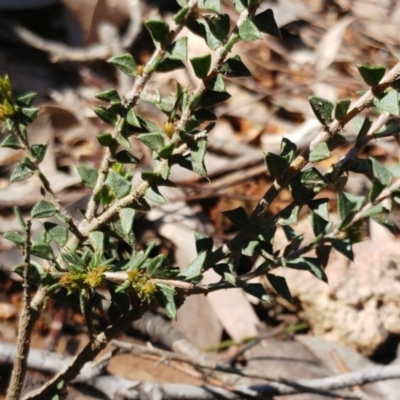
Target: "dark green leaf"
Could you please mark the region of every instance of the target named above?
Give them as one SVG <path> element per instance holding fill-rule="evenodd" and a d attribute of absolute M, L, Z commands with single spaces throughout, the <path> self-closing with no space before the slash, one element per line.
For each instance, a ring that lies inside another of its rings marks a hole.
<path fill-rule="evenodd" d="M 310 104 L 313 111 L 315 115 L 320 122 L 320 123 L 324 125 L 328 125 L 331 121 L 332 119 L 333 103 L 327 100 L 320 97 L 314 96 L 310 96 L 309 99 Z"/>
<path fill-rule="evenodd" d="M 187 14 L 190 9 L 189 6 L 186 6 L 179 11 L 173 16 L 173 19 L 177 25 L 181 24 L 184 20 Z M 178 2 L 179 3 L 188 2 L 185 0 L 177 0 Z"/>
<path fill-rule="evenodd" d="M 203 269 L 207 257 L 207 253 L 205 250 L 204 252 L 200 252 L 196 258 L 183 270 L 182 270 L 178 276 L 178 278 L 181 278 L 187 281 L 190 281 L 197 278 L 201 276 Z"/>
<path fill-rule="evenodd" d="M 294 229 L 287 225 L 283 225 L 282 228 L 286 237 L 286 239 L 290 241 L 299 237 L 303 235 L 298 234 Z"/>
<path fill-rule="evenodd" d="M 253 256 L 259 244 L 259 240 L 250 240 L 252 241 L 248 241 L 241 249 L 241 253 L 245 256 L 247 256 L 249 257 Z"/>
<path fill-rule="evenodd" d="M 155 70 L 158 72 L 168 72 L 179 69 L 185 68 L 185 66 L 183 62 L 182 61 L 173 59 L 166 58 L 157 65 Z"/>
<path fill-rule="evenodd" d="M 249 42 L 254 40 L 261 39 L 261 35 L 259 29 L 249 16 L 246 17 L 246 18 L 239 27 L 239 36 L 241 40 L 245 42 Z"/>
<path fill-rule="evenodd" d="M 124 164 L 136 164 L 140 162 L 141 161 L 129 152 L 130 151 L 125 150 L 121 150 L 114 155 L 114 159 L 118 162 Z"/>
<path fill-rule="evenodd" d="M 212 251 L 213 246 L 214 242 L 212 237 L 206 237 L 201 234 L 197 232 L 194 233 L 194 234 L 196 246 L 196 250 L 198 254 L 202 252 L 211 251 Z"/>
<path fill-rule="evenodd" d="M 162 308 L 168 317 L 176 321 L 177 315 L 177 311 L 174 298 L 175 293 L 175 289 L 173 287 L 163 284 L 157 284 L 158 291 L 156 293 L 156 297 L 159 304 Z"/>
<path fill-rule="evenodd" d="M 386 187 L 387 186 L 383 185 L 382 184 L 379 180 L 375 179 L 374 178 L 368 197 L 370 202 L 372 202 L 376 200 L 377 198 L 382 192 Z"/>
<path fill-rule="evenodd" d="M 98 107 L 94 107 L 93 110 L 98 117 L 108 124 L 114 125 L 117 121 L 118 117 L 118 112 L 116 109 L 112 108 L 111 107 L 107 108 L 100 106 Z"/>
<path fill-rule="evenodd" d="M 78 172 L 83 183 L 86 187 L 92 189 L 95 187 L 98 177 L 98 172 L 95 168 L 89 167 L 85 165 L 78 165 L 77 168 Z"/>
<path fill-rule="evenodd" d="M 128 123 L 129 124 L 135 127 L 141 128 L 141 125 L 134 110 L 132 109 L 130 109 L 127 114 L 126 119 Z"/>
<path fill-rule="evenodd" d="M 95 96 L 97 99 L 102 100 L 111 104 L 121 103 L 121 99 L 118 93 L 115 89 L 111 89 L 100 93 Z"/>
<path fill-rule="evenodd" d="M 386 228 L 393 234 L 398 234 L 398 229 L 394 223 L 392 218 L 389 212 L 383 212 L 372 217 L 373 220 Z"/>
<path fill-rule="evenodd" d="M 170 142 L 170 143 L 158 150 L 158 154 L 161 158 L 168 159 L 171 157 L 175 148 L 175 144 L 174 142 Z"/>
<path fill-rule="evenodd" d="M 54 258 L 53 250 L 49 244 L 41 243 L 39 244 L 34 244 L 31 248 L 31 255 L 44 259 L 51 260 Z"/>
<path fill-rule="evenodd" d="M 309 202 L 314 196 L 327 186 L 327 183 L 317 169 L 313 168 L 304 171 L 295 177 L 292 181 L 289 187 L 292 195 L 295 200 L 297 204 L 305 204 Z"/>
<path fill-rule="evenodd" d="M 366 84 L 370 86 L 375 86 L 380 82 L 383 77 L 385 73 L 386 68 L 383 66 L 358 65 L 357 68 L 361 76 Z"/>
<path fill-rule="evenodd" d="M 327 245 L 321 245 L 316 248 L 316 253 L 318 261 L 320 262 L 322 267 L 325 268 L 328 264 L 330 252 L 332 248 L 331 246 Z"/>
<path fill-rule="evenodd" d="M 158 255 L 149 262 L 146 269 L 147 274 L 151 277 L 155 278 L 159 278 L 164 277 L 164 269 L 163 265 L 165 262 L 165 255 Z"/>
<path fill-rule="evenodd" d="M 219 71 L 221 74 L 227 77 L 246 77 L 251 76 L 251 73 L 241 60 L 240 56 L 236 55 L 227 60 L 221 67 Z"/>
<path fill-rule="evenodd" d="M 273 153 L 266 153 L 265 156 L 265 163 L 271 176 L 278 179 L 289 165 L 286 159 Z"/>
<path fill-rule="evenodd" d="M 351 103 L 351 100 L 349 99 L 342 99 L 337 102 L 335 106 L 335 119 L 341 121 L 346 115 Z"/>
<path fill-rule="evenodd" d="M 56 209 L 53 204 L 50 203 L 44 200 L 40 200 L 33 208 L 31 211 L 31 214 L 32 218 L 46 218 L 54 216 L 56 213 Z"/>
<path fill-rule="evenodd" d="M 288 207 L 280 213 L 280 217 L 277 222 L 277 224 L 284 226 L 293 224 L 297 223 L 301 207 L 296 204 Z"/>
<path fill-rule="evenodd" d="M 162 148 L 165 146 L 164 138 L 163 138 L 162 134 L 158 133 L 148 133 L 146 134 L 142 134 L 138 135 L 138 138 L 141 142 L 152 150 L 157 152 Z"/>
<path fill-rule="evenodd" d="M 150 206 L 144 198 L 139 198 L 141 199 L 136 199 L 131 205 L 132 208 L 136 210 L 143 211 L 148 211 L 152 208 Z"/>
<path fill-rule="evenodd" d="M 310 153 L 309 157 L 309 161 L 313 163 L 321 161 L 326 159 L 330 157 L 330 151 L 327 143 L 325 142 L 320 142 L 322 143 L 318 143 L 315 147 Z"/>
<path fill-rule="evenodd" d="M 257 27 L 260 31 L 271 35 L 280 39 L 282 39 L 281 33 L 279 28 L 275 20 L 273 10 L 269 9 L 268 9 L 256 15 L 253 20 Z"/>
<path fill-rule="evenodd" d="M 323 198 L 319 199 L 313 200 L 308 203 L 308 206 L 310 209 L 312 211 L 317 215 L 324 219 L 324 220 L 328 222 L 330 221 L 328 207 L 329 199 L 325 198 Z"/>
<path fill-rule="evenodd" d="M 292 298 L 288 287 L 285 278 L 269 273 L 267 273 L 266 276 L 271 285 L 276 291 L 277 293 L 290 302 L 292 301 Z"/>
<path fill-rule="evenodd" d="M 205 108 L 214 106 L 215 105 L 224 102 L 230 98 L 231 96 L 229 93 L 225 92 L 218 92 L 207 89 L 203 92 L 203 94 L 198 104 L 200 108 L 201 107 L 205 107 Z"/>
<path fill-rule="evenodd" d="M 215 272 L 223 278 L 223 280 L 229 283 L 234 287 L 236 287 L 236 278 L 234 274 L 233 275 L 233 270 L 228 264 L 224 263 L 222 264 L 218 264 L 214 266 L 214 268 Z"/>
<path fill-rule="evenodd" d="M 211 111 L 205 108 L 200 108 L 193 113 L 191 119 L 197 121 L 201 122 L 206 121 L 215 121 L 217 118 L 217 116 Z"/>
<path fill-rule="evenodd" d="M 131 54 L 127 53 L 125 54 L 113 57 L 107 60 L 107 62 L 117 68 L 122 72 L 127 75 L 131 77 L 135 77 L 137 74 L 137 65 L 134 59 Z"/>
<path fill-rule="evenodd" d="M 29 124 L 35 120 L 38 114 L 39 110 L 38 108 L 24 107 L 21 110 L 21 111 L 25 118 L 25 123 Z"/>
<path fill-rule="evenodd" d="M 0 147 L 7 148 L 11 148 L 16 150 L 22 148 L 19 140 L 15 135 L 11 134 L 9 134 L 2 142 L 0 145 Z"/>
<path fill-rule="evenodd" d="M 206 54 L 206 55 L 198 57 L 191 58 L 190 61 L 193 68 L 196 76 L 200 79 L 204 79 L 208 74 L 211 64 L 211 56 L 210 54 Z"/>
<path fill-rule="evenodd" d="M 164 41 L 167 37 L 169 33 L 169 26 L 165 21 L 155 20 L 148 20 L 144 22 L 145 25 L 149 31 L 155 43 L 160 43 Z"/>
<path fill-rule="evenodd" d="M 35 161 L 39 163 L 42 162 L 45 156 L 48 145 L 49 144 L 35 144 L 31 146 L 31 152 L 32 156 L 35 160 Z"/>
<path fill-rule="evenodd" d="M 298 250 L 301 244 L 304 239 L 304 236 L 302 235 L 298 235 L 286 246 L 283 253 L 283 257 L 285 257 L 285 258 L 289 256 L 294 252 Z M 287 229 L 288 229 L 288 227 L 284 227 Z"/>
<path fill-rule="evenodd" d="M 131 188 L 131 183 L 119 174 L 113 170 L 111 169 L 110 169 L 106 178 L 105 183 L 110 189 L 112 191 L 116 198 L 121 198 L 125 196 L 130 192 Z"/>
<path fill-rule="evenodd" d="M 349 215 L 360 210 L 365 200 L 365 196 L 356 196 L 346 192 L 342 192 L 342 193 L 338 195 L 338 201 L 337 206 L 339 215 L 342 221 Z"/>
<path fill-rule="evenodd" d="M 303 270 L 308 270 L 319 279 L 325 282 L 329 281 L 324 271 L 321 266 L 320 260 L 316 258 L 306 257 L 301 257 L 294 260 L 287 261 L 286 266 L 289 268 Z"/>
<path fill-rule="evenodd" d="M 347 144 L 347 139 L 343 136 L 339 134 L 335 134 L 334 136 L 329 139 L 328 138 L 327 145 L 329 150 L 331 151 L 339 147 L 341 147 Z"/>
<path fill-rule="evenodd" d="M 24 107 L 31 107 L 35 97 L 36 97 L 36 93 L 34 92 L 30 92 L 18 97 L 16 101 L 19 106 Z"/>
<path fill-rule="evenodd" d="M 247 283 L 247 284 L 243 286 L 244 291 L 249 294 L 263 301 L 268 302 L 270 301 L 270 299 L 264 288 L 262 284 L 258 283 Z"/>
<path fill-rule="evenodd" d="M 196 143 L 196 147 L 192 148 L 190 152 L 190 159 L 192 166 L 192 171 L 196 173 L 201 176 L 205 177 L 207 176 L 207 172 L 204 164 L 204 160 L 206 152 L 207 143 L 206 140 L 201 140 L 197 142 Z"/>
<path fill-rule="evenodd" d="M 186 61 L 187 59 L 187 37 L 183 37 L 173 43 L 169 46 L 168 47 L 166 51 L 167 54 L 169 59 L 174 60 Z"/>
<path fill-rule="evenodd" d="M 104 147 L 108 147 L 112 144 L 113 140 L 113 138 L 111 134 L 109 133 L 104 133 L 102 134 L 96 136 L 96 137 L 100 145 Z"/>
<path fill-rule="evenodd" d="M 222 214 L 227 218 L 235 225 L 240 228 L 243 227 L 249 218 L 245 209 L 241 206 L 232 210 L 226 211 L 222 211 L 221 214 Z"/>
<path fill-rule="evenodd" d="M 323 218 L 322 218 L 317 214 L 313 212 L 312 212 L 310 216 L 310 222 L 312 226 L 313 232 L 316 237 L 326 234 L 327 231 L 331 224 L 330 222 Z"/>
<path fill-rule="evenodd" d="M 219 0 L 199 0 L 198 5 L 199 8 L 204 10 L 211 11 L 216 11 L 214 12 L 220 13 L 222 12 L 221 5 L 221 1 Z"/>
<path fill-rule="evenodd" d="M 338 240 L 334 239 L 336 240 L 332 240 L 332 246 L 338 251 L 348 258 L 349 260 L 354 261 L 354 255 L 351 242 L 350 239 L 344 239 Z"/>
<path fill-rule="evenodd" d="M 118 219 L 108 225 L 111 231 L 113 232 L 120 238 L 133 248 L 135 248 L 136 244 L 136 238 L 132 229 L 127 232 L 125 232 L 120 219 Z M 132 208 L 134 208 L 134 205 L 132 205 Z"/>
<path fill-rule="evenodd" d="M 58 246 L 62 247 L 66 244 L 68 237 L 68 229 L 60 225 L 55 224 L 50 222 L 44 222 L 43 226 L 45 230 Z"/>
<path fill-rule="evenodd" d="M 297 148 L 297 146 L 287 138 L 282 138 L 280 152 L 280 156 L 285 159 L 289 163 L 292 161 L 295 155 Z"/>
<path fill-rule="evenodd" d="M 207 89 L 209 89 L 214 92 L 225 92 L 225 83 L 223 78 L 221 74 L 217 74 L 216 76 L 209 80 L 207 80 L 206 85 Z"/>

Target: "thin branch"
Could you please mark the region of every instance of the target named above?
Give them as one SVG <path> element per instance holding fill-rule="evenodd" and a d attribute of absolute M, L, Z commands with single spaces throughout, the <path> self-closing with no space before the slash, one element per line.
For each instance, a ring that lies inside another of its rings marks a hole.
<path fill-rule="evenodd" d="M 7 400 L 18 400 L 20 397 L 27 369 L 27 361 L 29 353 L 31 337 L 34 325 L 33 312 L 31 309 L 30 268 L 31 232 L 32 223 L 30 219 L 25 220 L 25 229 L 24 258 L 23 285 L 23 308 L 20 317 L 17 342 L 17 352 L 14 361 L 14 365 L 10 382 L 7 392 Z"/>

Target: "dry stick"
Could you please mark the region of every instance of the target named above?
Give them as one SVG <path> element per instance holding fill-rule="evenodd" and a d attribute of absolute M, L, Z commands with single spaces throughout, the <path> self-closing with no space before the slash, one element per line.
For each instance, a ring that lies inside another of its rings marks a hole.
<path fill-rule="evenodd" d="M 127 49 L 132 46 L 140 31 L 141 27 L 142 14 L 139 0 L 127 0 L 128 11 L 130 16 L 130 22 L 126 31 L 121 40 L 121 43 L 124 48 Z"/>
<path fill-rule="evenodd" d="M 22 400 L 36 400 L 50 398 L 56 393 L 60 383 L 65 385 L 79 375 L 80 371 L 87 362 L 94 359 L 107 345 L 110 340 L 119 332 L 127 329 L 132 322 L 142 317 L 144 313 L 155 307 L 155 303 L 141 305 L 139 308 L 130 310 L 126 316 L 121 317 L 113 324 L 108 327 L 102 332 L 97 335 L 92 341 L 88 343 L 80 353 L 72 360 L 70 364 L 65 367 L 43 386 L 25 396 Z"/>
<path fill-rule="evenodd" d="M 307 163 L 311 151 L 319 144 L 327 141 L 343 129 L 345 125 L 363 110 L 373 104 L 374 96 L 382 92 L 389 87 L 400 78 L 400 63 L 397 63 L 382 79 L 380 83 L 373 88 L 369 89 L 366 93 L 355 102 L 342 120 L 333 120 L 310 144 L 309 148 L 305 150 L 293 160 L 290 166 L 283 172 L 281 177 L 275 180 L 254 209 L 245 228 L 244 227 L 233 240 L 217 249 L 213 255 L 213 261 L 217 262 L 232 253 L 232 249 L 238 249 L 243 241 L 253 237 L 256 233 L 254 227 L 260 220 L 264 218 L 270 205 L 276 198 L 281 191 L 288 186 L 291 181 L 302 169 Z"/>
<path fill-rule="evenodd" d="M 30 306 L 31 299 L 30 284 L 30 261 L 31 239 L 31 221 L 29 218 L 25 223 L 24 263 L 23 280 L 23 308 L 20 317 L 17 344 L 17 352 L 14 361 L 14 365 L 10 382 L 7 392 L 7 400 L 18 400 L 20 397 L 27 369 L 27 360 L 30 348 L 30 339 L 34 324 L 33 312 Z"/>
<path fill-rule="evenodd" d="M 335 390 L 380 381 L 400 378 L 400 366 L 396 365 L 389 366 L 378 366 L 325 378 L 301 380 L 296 382 L 290 381 L 284 381 L 280 378 L 272 378 L 273 381 L 267 384 L 254 386 L 250 388 L 240 385 L 233 388 L 242 391 L 251 390 L 253 394 L 276 395 L 294 394 L 305 391 L 309 389 L 330 390 Z M 55 372 L 62 367 L 63 357 L 55 353 L 37 349 L 33 349 L 28 361 L 29 368 L 33 368 L 45 371 L 49 373 Z M 96 376 L 103 372 L 101 366 L 97 366 L 96 361 L 88 367 L 91 369 L 85 368 L 83 376 L 77 376 L 77 381 L 82 382 L 82 380 L 90 384 Z M 7 343 L 0 343 L 0 364 L 11 363 L 15 353 L 15 346 Z M 267 380 L 271 378 L 266 374 L 241 371 L 244 376 Z M 212 365 L 206 363 L 197 365 L 200 367 L 207 368 Z M 174 386 L 167 385 L 169 394 Z M 175 355 L 177 359 L 185 360 L 185 357 Z M 67 358 L 66 362 L 71 364 L 71 359 Z M 23 399 L 36 398 L 40 398 L 28 396 Z M 143 350 L 144 354 L 151 351 Z M 160 352 L 155 348 L 154 353 Z M 135 384 L 131 380 L 131 386 Z M 99 375 L 98 379 L 104 378 Z M 54 361 L 50 361 L 54 356 Z M 210 398 L 219 398 L 217 396 Z M 124 343 L 121 347 L 125 347 Z"/>
<path fill-rule="evenodd" d="M 12 32 L 19 40 L 32 47 L 45 52 L 49 54 L 53 62 L 63 62 L 67 61 L 76 62 L 86 62 L 106 59 L 110 57 L 110 48 L 102 44 L 96 44 L 83 48 L 75 48 L 56 42 L 44 39 L 26 28 L 16 23 L 4 18 L 0 18 L 0 24 L 5 26 L 9 32 Z"/>

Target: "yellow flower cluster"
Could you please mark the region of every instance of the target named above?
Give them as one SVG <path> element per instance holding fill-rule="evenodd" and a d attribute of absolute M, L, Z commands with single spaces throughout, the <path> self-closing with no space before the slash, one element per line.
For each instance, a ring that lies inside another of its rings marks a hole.
<path fill-rule="evenodd" d="M 15 113 L 14 107 L 15 101 L 14 95 L 13 95 L 11 86 L 10 81 L 8 76 L 3 76 L 5 77 L 0 77 L 0 120 L 4 121 L 5 119 L 14 115 Z"/>

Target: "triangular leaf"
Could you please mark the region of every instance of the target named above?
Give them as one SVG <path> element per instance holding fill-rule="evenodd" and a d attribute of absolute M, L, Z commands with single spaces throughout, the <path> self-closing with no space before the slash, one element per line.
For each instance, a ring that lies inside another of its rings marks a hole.
<path fill-rule="evenodd" d="M 383 66 L 358 65 L 357 68 L 359 72 L 365 83 L 370 86 L 375 86 L 380 82 L 383 77 L 385 73 L 386 68 Z"/>
<path fill-rule="evenodd" d="M 98 173 L 97 169 L 83 165 L 78 165 L 77 168 L 78 172 L 83 183 L 87 188 L 93 189 L 95 186 L 97 182 L 98 177 Z"/>
<path fill-rule="evenodd" d="M 310 96 L 309 98 L 309 102 L 314 113 L 317 118 L 320 122 L 320 123 L 324 125 L 328 125 L 331 121 L 332 119 L 333 103 L 327 100 L 320 97 L 314 96 Z"/>
<path fill-rule="evenodd" d="M 289 288 L 288 287 L 285 278 L 284 278 L 280 276 L 269 273 L 267 273 L 266 276 L 271 285 L 276 291 L 276 292 L 291 303 L 292 299 Z"/>
<path fill-rule="evenodd" d="M 273 10 L 269 9 L 266 10 L 256 15 L 253 20 L 256 25 L 260 31 L 266 33 L 279 39 L 282 39 L 281 33 L 279 28 L 275 20 Z"/>
<path fill-rule="evenodd" d="M 200 253 L 199 253 L 197 257 L 183 270 L 182 270 L 178 276 L 178 278 L 182 278 L 187 281 L 190 281 L 199 277 L 202 273 L 203 269 L 207 256 L 207 252 L 205 251 Z"/>
<path fill-rule="evenodd" d="M 137 74 L 137 65 L 134 59 L 131 54 L 127 53 L 125 54 L 116 56 L 111 58 L 107 60 L 107 62 L 117 68 L 122 72 L 127 75 L 131 77 L 135 77 Z"/>
<path fill-rule="evenodd" d="M 54 205 L 44 200 L 41 200 L 32 208 L 31 213 L 32 218 L 46 218 L 51 217 L 55 215 L 57 211 Z"/>

